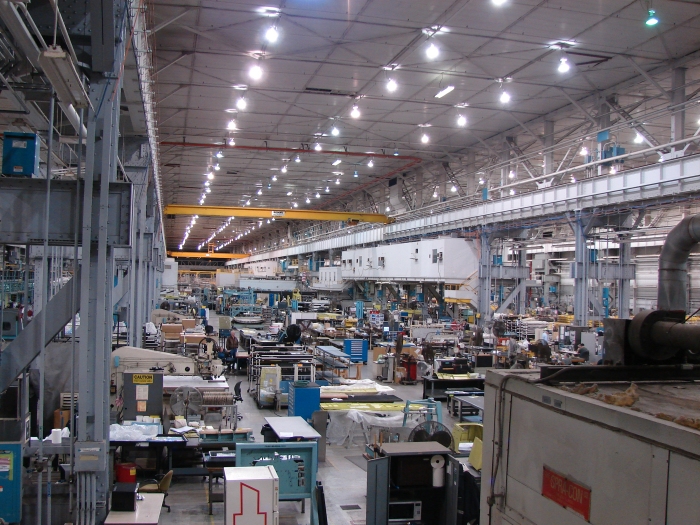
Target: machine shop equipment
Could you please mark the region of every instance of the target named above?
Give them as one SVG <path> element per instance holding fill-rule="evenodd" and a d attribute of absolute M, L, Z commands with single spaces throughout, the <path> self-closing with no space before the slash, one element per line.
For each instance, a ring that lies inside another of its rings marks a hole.
<path fill-rule="evenodd" d="M 687 323 L 686 315 L 688 310 L 687 287 L 688 278 L 687 263 L 691 250 L 700 240 L 700 215 L 685 218 L 670 231 L 662 249 L 659 260 L 658 309 L 640 312 L 631 319 L 604 319 L 604 364 L 614 366 L 541 367 L 541 379 L 551 381 L 555 379 L 560 381 L 651 380 L 700 379 L 700 325 Z"/>

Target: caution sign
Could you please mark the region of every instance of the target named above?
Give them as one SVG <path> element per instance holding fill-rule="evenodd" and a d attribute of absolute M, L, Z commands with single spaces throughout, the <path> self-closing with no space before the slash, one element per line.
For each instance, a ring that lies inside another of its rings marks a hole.
<path fill-rule="evenodd" d="M 153 384 L 154 380 L 154 374 L 132 374 L 132 384 Z"/>

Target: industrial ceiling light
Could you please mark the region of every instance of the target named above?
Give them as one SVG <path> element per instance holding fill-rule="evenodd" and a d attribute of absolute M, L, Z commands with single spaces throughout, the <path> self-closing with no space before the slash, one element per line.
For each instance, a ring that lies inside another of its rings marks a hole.
<path fill-rule="evenodd" d="M 316 199 L 320 198 L 320 194 L 318 192 L 315 194 L 315 198 L 318 198 Z"/>
<path fill-rule="evenodd" d="M 361 114 L 357 105 L 358 104 L 354 104 L 353 106 L 350 114 L 352 118 L 359 118 Z"/>
<path fill-rule="evenodd" d="M 268 183 L 267 188 L 268 190 L 272 188 L 272 187 L 271 183 Z"/>
<path fill-rule="evenodd" d="M 515 195 L 515 193 L 516 193 L 514 189 L 510 189 L 509 194 L 511 195 Z"/>
<path fill-rule="evenodd" d="M 427 134 L 423 134 L 421 137 L 421 141 L 423 144 L 427 144 L 428 143 L 430 139 L 428 135 Z"/>
<path fill-rule="evenodd" d="M 277 41 L 279 34 L 276 28 L 277 27 L 272 26 L 266 31 L 265 36 L 266 40 L 271 43 L 273 43 Z"/>
<path fill-rule="evenodd" d="M 296 163 L 300 163 L 301 161 L 299 154 L 298 156 L 297 154 L 294 160 Z"/>
<path fill-rule="evenodd" d="M 272 180 L 274 182 L 276 182 L 278 180 L 276 175 L 273 175 Z"/>
<path fill-rule="evenodd" d="M 210 186 L 210 182 L 209 181 L 205 181 L 204 186 L 205 184 L 205 188 L 206 187 Z"/>
<path fill-rule="evenodd" d="M 459 115 L 457 121 L 457 125 L 461 127 L 462 127 L 466 126 L 467 122 L 467 120 L 465 116 L 463 115 Z"/>
<path fill-rule="evenodd" d="M 221 169 L 219 164 L 218 163 L 214 165 L 213 168 L 215 171 L 219 171 Z"/>
<path fill-rule="evenodd" d="M 389 79 L 387 83 L 386 87 L 389 92 L 395 92 L 398 86 L 397 82 L 393 79 Z"/>
<path fill-rule="evenodd" d="M 314 150 L 318 152 L 321 151 L 322 151 L 322 145 L 321 147 L 320 143 L 316 143 Z"/>
<path fill-rule="evenodd" d="M 263 74 L 263 70 L 260 66 L 256 64 L 251 67 L 249 71 L 249 75 L 252 79 L 257 80 L 261 78 Z"/>
<path fill-rule="evenodd" d="M 339 132 L 338 128 L 334 126 L 331 131 L 331 134 L 334 136 L 338 136 L 340 132 Z"/>
<path fill-rule="evenodd" d="M 432 42 L 428 48 L 427 48 L 426 52 L 426 56 L 431 60 L 437 58 L 439 55 L 439 48 L 433 43 Z"/>
<path fill-rule="evenodd" d="M 289 196 L 290 196 L 294 193 L 292 191 L 288 191 L 286 195 Z"/>
<path fill-rule="evenodd" d="M 386 206 L 385 210 L 386 212 L 390 212 L 391 209 L 390 206 Z"/>
<path fill-rule="evenodd" d="M 214 178 L 214 174 L 211 172 L 210 172 L 205 175 L 207 175 L 207 179 L 209 180 L 213 180 Z"/>
<path fill-rule="evenodd" d="M 370 159 L 367 164 L 368 167 L 371 168 L 375 165 L 374 164 L 372 159 Z"/>
<path fill-rule="evenodd" d="M 227 129 L 232 131 L 237 129 L 236 121 L 234 120 L 230 120 L 227 126 Z"/>
<path fill-rule="evenodd" d="M 358 178 L 359 176 L 359 174 L 357 170 L 355 170 L 353 176 L 354 178 Z"/>
<path fill-rule="evenodd" d="M 481 185 L 485 184 L 485 180 L 482 178 L 479 179 L 479 184 Z"/>
<path fill-rule="evenodd" d="M 306 197 L 305 202 L 308 204 L 311 202 L 309 197 Z"/>
<path fill-rule="evenodd" d="M 506 3 L 506 0 L 492 0 L 493 4 L 500 7 Z"/>
<path fill-rule="evenodd" d="M 567 58 L 563 57 L 560 60 L 560 62 L 558 67 L 558 71 L 561 73 L 565 73 L 570 71 L 570 66 L 568 62 Z"/>
<path fill-rule="evenodd" d="M 214 155 L 218 158 L 223 158 L 224 156 L 223 152 L 221 151 L 219 151 Z"/>
<path fill-rule="evenodd" d="M 658 24 L 659 20 L 656 15 L 656 11 L 653 9 L 649 9 L 648 12 L 648 17 L 645 23 L 648 26 L 654 26 Z"/>
<path fill-rule="evenodd" d="M 235 146 L 235 140 L 232 136 L 230 139 L 229 137 L 228 144 L 230 146 Z"/>
<path fill-rule="evenodd" d="M 340 164 L 341 164 L 342 160 L 340 159 L 335 159 L 337 160 L 333 161 L 332 166 L 336 166 Z"/>
<path fill-rule="evenodd" d="M 245 204 L 246 205 L 250 205 L 250 202 L 252 202 L 248 199 Z"/>
<path fill-rule="evenodd" d="M 457 187 L 453 184 L 451 188 L 451 192 L 453 193 L 457 192 Z"/>
<path fill-rule="evenodd" d="M 262 195 L 262 189 L 258 189 L 257 193 L 258 195 Z"/>
<path fill-rule="evenodd" d="M 613 166 L 609 169 L 609 173 L 612 175 L 616 174 L 617 172 L 617 170 L 615 166 Z"/>
<path fill-rule="evenodd" d="M 211 188 L 209 187 L 208 186 L 205 190 L 206 193 L 210 193 L 211 192 Z"/>
<path fill-rule="evenodd" d="M 236 105 L 236 107 L 240 110 L 245 110 L 247 106 L 247 102 L 245 98 L 246 97 L 241 97 L 237 100 Z"/>
<path fill-rule="evenodd" d="M 586 146 L 583 146 L 580 152 L 581 155 L 583 156 L 587 156 L 589 152 Z"/>
<path fill-rule="evenodd" d="M 502 104 L 506 104 L 510 102 L 511 98 L 510 94 L 506 91 L 504 89 L 501 94 L 499 99 Z"/>
<path fill-rule="evenodd" d="M 516 174 L 515 172 L 511 170 L 508 175 L 509 179 L 514 179 L 516 178 Z"/>
<path fill-rule="evenodd" d="M 398 148 L 395 148 L 395 149 L 393 153 L 394 156 L 399 156 L 399 152 Z"/>
<path fill-rule="evenodd" d="M 77 108 L 87 108 L 89 104 L 89 99 L 81 81 L 80 77 L 70 56 L 58 46 L 54 46 L 42 51 L 39 57 L 39 62 L 46 76 L 54 88 L 57 96 L 60 101 L 66 104 L 71 104 Z"/>
<path fill-rule="evenodd" d="M 326 186 L 325 191 L 327 193 L 329 192 L 329 188 L 330 187 Z"/>
<path fill-rule="evenodd" d="M 335 182 L 337 185 L 340 184 L 340 180 L 338 177 Z"/>
<path fill-rule="evenodd" d="M 288 169 L 287 165 L 283 165 L 281 169 L 280 168 L 281 173 L 287 173 Z"/>
<path fill-rule="evenodd" d="M 454 86 L 453 85 L 449 85 L 443 89 L 438 92 L 435 96 L 435 98 L 441 98 L 448 94 L 454 90 Z"/>
<path fill-rule="evenodd" d="M 296 208 L 298 207 L 298 203 L 297 202 L 293 202 L 293 207 Z"/>
<path fill-rule="evenodd" d="M 644 138 L 641 134 L 637 133 L 634 139 L 634 141 L 635 143 L 640 144 L 644 142 Z"/>

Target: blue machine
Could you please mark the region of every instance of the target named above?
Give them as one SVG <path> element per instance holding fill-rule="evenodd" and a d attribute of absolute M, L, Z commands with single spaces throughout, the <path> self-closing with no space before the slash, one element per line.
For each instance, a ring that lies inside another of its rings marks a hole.
<path fill-rule="evenodd" d="M 366 364 L 368 360 L 368 350 L 369 344 L 367 340 L 363 339 L 345 339 L 343 349 L 345 354 L 347 354 L 352 362 L 362 362 Z"/>
<path fill-rule="evenodd" d="M 0 486 L 2 489 L 0 492 L 0 519 L 8 523 L 19 523 L 21 520 L 21 511 L 22 489 L 21 485 L 22 475 L 21 463 L 22 457 L 22 445 L 19 443 L 0 443 Z"/>
<path fill-rule="evenodd" d="M 247 466 L 273 466 L 279 478 L 279 501 L 291 500 L 311 499 L 312 509 L 315 505 L 315 496 L 317 465 L 317 442 L 308 442 L 250 443 L 236 443 L 236 467 Z M 317 525 L 313 511 L 311 515 L 310 525 Z"/>
<path fill-rule="evenodd" d="M 364 317 L 364 302 L 362 301 L 357 301 L 355 302 L 356 312 L 356 318 L 359 319 L 363 319 Z"/>
<path fill-rule="evenodd" d="M 303 418 L 310 423 L 313 412 L 320 410 L 320 387 L 306 386 L 297 386 L 291 381 L 288 388 L 288 417 L 298 416 Z"/>
<path fill-rule="evenodd" d="M 25 177 L 31 177 L 39 173 L 39 140 L 38 135 L 31 133 L 5 132 L 3 143 L 3 158 L 2 173 L 5 175 Z"/>

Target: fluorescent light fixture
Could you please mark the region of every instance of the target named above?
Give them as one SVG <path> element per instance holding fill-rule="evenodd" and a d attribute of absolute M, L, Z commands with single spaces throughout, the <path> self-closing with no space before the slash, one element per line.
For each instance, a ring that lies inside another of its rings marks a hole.
<path fill-rule="evenodd" d="M 305 200 L 306 203 L 309 204 L 311 202 L 309 197 L 308 196 Z"/>
<path fill-rule="evenodd" d="M 237 101 L 236 103 L 236 107 L 240 110 L 245 110 L 247 106 L 247 102 L 245 98 L 244 97 L 240 97 Z"/>
<path fill-rule="evenodd" d="M 568 62 L 567 58 L 563 57 L 560 60 L 559 66 L 558 67 L 558 71 L 561 73 L 565 73 L 569 71 L 570 70 L 570 66 Z"/>
<path fill-rule="evenodd" d="M 249 71 L 249 75 L 252 79 L 257 80 L 261 78 L 263 74 L 263 70 L 260 66 L 256 64 L 251 67 Z"/>
<path fill-rule="evenodd" d="M 211 172 L 210 172 L 206 174 L 208 179 L 211 180 L 215 179 L 214 178 L 214 174 Z"/>
<path fill-rule="evenodd" d="M 290 192 L 286 192 L 288 193 L 285 195 L 290 196 L 292 195 L 292 191 L 288 191 Z"/>
<path fill-rule="evenodd" d="M 210 186 L 210 182 L 209 181 L 205 181 L 204 186 L 205 184 L 205 188 L 206 187 Z"/>
<path fill-rule="evenodd" d="M 339 131 L 337 127 L 333 127 L 331 131 L 331 134 L 334 136 L 338 136 L 340 132 Z"/>
<path fill-rule="evenodd" d="M 296 163 L 300 163 L 301 161 L 299 154 L 298 156 L 297 154 L 294 160 Z"/>
<path fill-rule="evenodd" d="M 230 139 L 229 137 L 228 144 L 230 146 L 235 146 L 235 140 L 232 136 Z"/>
<path fill-rule="evenodd" d="M 221 151 L 219 151 L 215 154 L 216 158 L 223 158 L 224 156 L 223 152 Z"/>
<path fill-rule="evenodd" d="M 60 101 L 66 104 L 71 104 L 77 108 L 87 108 L 89 104 L 89 98 L 80 79 L 80 77 L 69 55 L 59 47 L 55 46 L 42 51 L 39 57 L 39 62 L 46 76 L 49 80 L 54 88 L 57 96 Z"/>
<path fill-rule="evenodd" d="M 439 48 L 433 43 L 432 42 L 428 48 L 427 48 L 426 52 L 426 56 L 430 59 L 434 59 L 438 57 L 439 55 Z"/>
<path fill-rule="evenodd" d="M 396 81 L 392 79 L 389 79 L 389 80 L 387 83 L 386 87 L 389 92 L 393 92 L 397 90 L 398 85 Z"/>
<path fill-rule="evenodd" d="M 644 138 L 641 134 L 637 133 L 634 139 L 634 141 L 635 143 L 640 144 L 644 142 Z"/>
<path fill-rule="evenodd" d="M 648 18 L 645 23 L 648 26 L 654 26 L 658 24 L 659 20 L 656 16 L 656 11 L 653 9 L 649 9 L 648 12 Z"/>
<path fill-rule="evenodd" d="M 325 192 L 328 193 L 329 192 L 329 188 L 328 185 L 325 189 Z"/>
<path fill-rule="evenodd" d="M 440 91 L 435 95 L 435 98 L 441 98 L 448 94 L 454 90 L 454 86 L 453 85 L 449 85 Z"/>
<path fill-rule="evenodd" d="M 335 182 L 337 185 L 340 184 L 340 180 L 338 177 Z"/>
<path fill-rule="evenodd" d="M 273 175 L 272 179 L 270 179 L 274 182 L 276 182 L 278 180 L 276 175 Z"/>
<path fill-rule="evenodd" d="M 386 206 L 385 211 L 388 212 L 389 212 L 391 208 L 389 207 L 391 206 Z"/>
<path fill-rule="evenodd" d="M 272 43 L 276 42 L 278 38 L 279 34 L 275 26 L 271 27 L 266 31 L 265 36 L 266 40 Z"/>
<path fill-rule="evenodd" d="M 337 160 L 333 161 L 332 166 L 336 166 L 342 163 L 342 160 L 340 159 L 335 159 Z"/>
<path fill-rule="evenodd" d="M 237 129 L 236 121 L 234 120 L 230 120 L 227 126 L 227 129 L 232 131 Z"/>
<path fill-rule="evenodd" d="M 506 0 L 492 0 L 493 4 L 500 7 L 506 3 Z"/>
<path fill-rule="evenodd" d="M 438 195 L 437 190 L 434 190 L 432 197 L 434 198 L 438 198 Z"/>
<path fill-rule="evenodd" d="M 375 165 L 374 164 L 372 159 L 370 159 L 367 164 L 368 167 L 371 168 Z"/>
<path fill-rule="evenodd" d="M 315 198 L 318 198 L 316 199 L 320 198 L 320 194 L 318 192 L 315 194 Z"/>
<path fill-rule="evenodd" d="M 361 114 L 357 105 L 355 104 L 354 104 L 350 114 L 352 118 L 359 118 Z"/>
<path fill-rule="evenodd" d="M 463 115 L 459 115 L 457 121 L 457 125 L 461 127 L 462 127 L 466 126 L 467 122 L 467 120 L 465 116 Z"/>
<path fill-rule="evenodd" d="M 427 144 L 428 143 L 430 139 L 428 135 L 427 134 L 423 134 L 421 137 L 421 141 L 423 144 Z"/>
<path fill-rule="evenodd" d="M 506 91 L 502 91 L 502 92 L 499 99 L 501 103 L 506 104 L 510 102 L 511 98 L 510 94 Z"/>
<path fill-rule="evenodd" d="M 359 174 L 357 170 L 355 170 L 353 176 L 354 178 L 358 178 L 359 176 Z"/>

